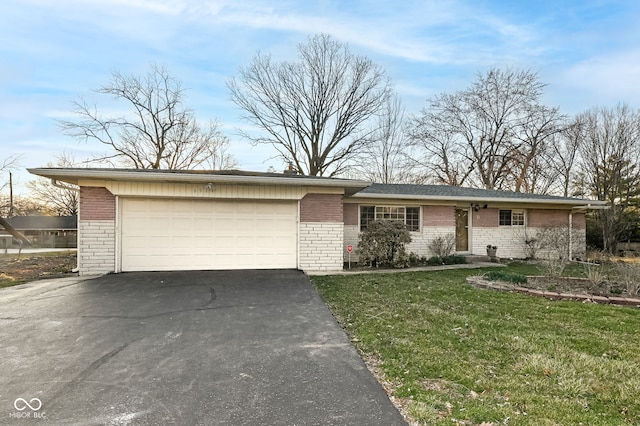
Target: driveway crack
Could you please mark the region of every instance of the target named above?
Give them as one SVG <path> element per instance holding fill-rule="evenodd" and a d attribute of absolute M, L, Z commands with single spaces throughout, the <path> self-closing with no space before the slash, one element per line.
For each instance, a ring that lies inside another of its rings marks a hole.
<path fill-rule="evenodd" d="M 50 404 L 61 396 L 65 395 L 69 390 L 76 388 L 79 384 L 83 382 L 95 371 L 135 341 L 135 340 L 125 343 L 124 344 L 105 354 L 93 362 L 53 395 L 49 401 Z"/>
<path fill-rule="evenodd" d="M 207 303 L 202 306 L 201 309 L 210 305 L 217 299 L 217 295 L 213 286 L 209 288 L 210 293 L 210 297 Z"/>

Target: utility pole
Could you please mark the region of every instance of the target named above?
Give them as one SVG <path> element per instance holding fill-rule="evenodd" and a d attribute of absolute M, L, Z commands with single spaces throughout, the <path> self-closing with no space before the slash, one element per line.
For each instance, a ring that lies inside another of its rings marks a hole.
<path fill-rule="evenodd" d="M 13 216 L 13 193 L 12 176 L 12 172 L 9 172 L 9 193 L 10 191 L 9 200 L 9 205 L 8 218 L 14 217 Z"/>

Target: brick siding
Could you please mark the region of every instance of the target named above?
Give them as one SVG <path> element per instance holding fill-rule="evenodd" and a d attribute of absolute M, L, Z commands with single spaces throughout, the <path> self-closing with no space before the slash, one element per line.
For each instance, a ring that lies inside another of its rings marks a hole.
<path fill-rule="evenodd" d="M 586 229 L 586 217 L 584 213 L 574 213 L 573 216 L 573 220 L 572 225 L 573 229 L 577 229 L 581 230 Z"/>
<path fill-rule="evenodd" d="M 455 226 L 455 208 L 452 206 L 422 206 L 423 216 L 423 225 L 429 227 L 444 227 Z"/>
<path fill-rule="evenodd" d="M 300 222 L 337 222 L 342 223 L 344 219 L 343 216 L 343 204 L 342 200 L 343 196 L 340 194 L 307 194 L 302 199 L 300 203 Z"/>
<path fill-rule="evenodd" d="M 352 225 L 356 226 L 359 225 L 359 204 L 344 204 L 343 209 L 343 213 L 344 225 Z"/>
<path fill-rule="evenodd" d="M 80 188 L 80 206 L 79 210 L 80 216 L 79 220 L 115 220 L 115 196 L 104 187 L 83 187 Z"/>
<path fill-rule="evenodd" d="M 115 271 L 115 222 L 111 220 L 81 220 L 79 223 L 79 235 L 78 262 L 80 275 L 91 275 L 109 273 Z"/>
<path fill-rule="evenodd" d="M 472 211 L 472 222 L 474 227 L 499 227 L 499 209 L 493 208 L 489 208 L 487 209 L 481 209 L 477 211 Z"/>
<path fill-rule="evenodd" d="M 115 196 L 104 187 L 80 187 L 80 209 L 78 243 L 78 262 L 80 275 L 89 275 L 109 273 L 115 271 L 115 224 L 116 210 Z"/>
<path fill-rule="evenodd" d="M 299 269 L 306 271 L 322 271 L 341 270 L 343 266 L 342 245 L 343 247 L 343 223 L 316 222 L 314 223 L 300 223 L 299 232 Z"/>
<path fill-rule="evenodd" d="M 569 220 L 569 211 L 567 210 L 532 209 L 527 210 L 527 225 L 530 227 L 561 226 L 568 226 Z"/>

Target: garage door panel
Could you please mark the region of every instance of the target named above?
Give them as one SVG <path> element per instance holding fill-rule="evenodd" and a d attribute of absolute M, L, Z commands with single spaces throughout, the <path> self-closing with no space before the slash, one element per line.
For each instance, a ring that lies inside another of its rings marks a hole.
<path fill-rule="evenodd" d="M 296 268 L 297 238 L 297 203 L 289 201 L 267 202 L 260 201 L 128 199 L 124 197 L 121 201 L 121 270 L 126 271 L 208 269 L 291 268 Z"/>

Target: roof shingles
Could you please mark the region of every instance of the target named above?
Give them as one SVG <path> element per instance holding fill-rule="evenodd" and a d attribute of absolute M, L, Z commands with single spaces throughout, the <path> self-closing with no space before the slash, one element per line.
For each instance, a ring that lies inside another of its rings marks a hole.
<path fill-rule="evenodd" d="M 451 198 L 486 199 L 525 200 L 553 201 L 558 202 L 564 201 L 571 202 L 582 201 L 586 203 L 594 201 L 576 198 L 546 195 L 514 192 L 461 187 L 446 185 L 427 185 L 405 184 L 383 184 L 375 183 L 370 186 L 360 191 L 358 195 L 363 196 L 370 194 L 415 197 L 434 197 Z"/>

